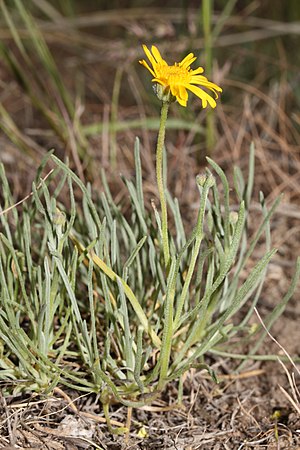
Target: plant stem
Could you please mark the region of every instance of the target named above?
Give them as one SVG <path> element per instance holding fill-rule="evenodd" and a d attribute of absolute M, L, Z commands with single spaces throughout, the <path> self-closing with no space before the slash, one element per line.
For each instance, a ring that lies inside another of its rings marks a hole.
<path fill-rule="evenodd" d="M 165 137 L 165 129 L 169 106 L 169 102 L 163 101 L 161 111 L 160 124 L 157 143 L 156 154 L 156 170 L 157 184 L 159 193 L 161 208 L 161 212 L 162 230 L 161 230 L 163 250 L 165 263 L 165 267 L 167 267 L 169 262 L 170 256 L 168 235 L 167 216 L 167 206 L 166 201 L 165 190 L 166 180 L 164 180 L 163 161 L 163 156 Z"/>

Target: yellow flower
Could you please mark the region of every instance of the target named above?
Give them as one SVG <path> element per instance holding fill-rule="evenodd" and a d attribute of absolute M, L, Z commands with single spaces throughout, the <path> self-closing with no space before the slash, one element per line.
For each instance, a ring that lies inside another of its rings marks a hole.
<path fill-rule="evenodd" d="M 140 64 L 147 68 L 153 76 L 152 82 L 156 83 L 162 87 L 162 95 L 158 96 L 162 99 L 171 94 L 184 108 L 187 104 L 188 96 L 188 89 L 201 99 L 203 108 L 204 108 L 209 104 L 212 108 L 216 108 L 216 101 L 207 92 L 195 85 L 199 85 L 210 90 L 215 94 L 215 98 L 218 98 L 218 92 L 222 92 L 222 89 L 202 75 L 201 74 L 205 71 L 201 66 L 194 70 L 190 68 L 190 65 L 197 59 L 193 53 L 188 54 L 182 61 L 173 65 L 169 66 L 165 60 L 163 60 L 159 51 L 155 46 L 151 46 L 151 53 L 145 44 L 143 45 L 143 49 L 151 64 L 152 68 L 149 65 L 145 60 L 139 60 Z"/>

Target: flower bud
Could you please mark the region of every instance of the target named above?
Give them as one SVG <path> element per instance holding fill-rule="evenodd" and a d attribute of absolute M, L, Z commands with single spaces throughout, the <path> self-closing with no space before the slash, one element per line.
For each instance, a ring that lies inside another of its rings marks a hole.
<path fill-rule="evenodd" d="M 233 225 L 235 225 L 237 223 L 238 219 L 238 213 L 235 211 L 231 211 L 229 215 L 229 222 Z"/>
<path fill-rule="evenodd" d="M 210 188 L 214 186 L 215 184 L 215 177 L 211 174 L 199 174 L 196 178 L 197 183 L 202 187 L 204 187 L 204 185 L 208 179 L 208 187 Z"/>
<path fill-rule="evenodd" d="M 56 226 L 57 225 L 63 226 L 65 224 L 66 218 L 65 213 L 61 211 L 57 208 L 56 207 L 56 211 L 54 215 L 53 216 L 53 222 Z"/>

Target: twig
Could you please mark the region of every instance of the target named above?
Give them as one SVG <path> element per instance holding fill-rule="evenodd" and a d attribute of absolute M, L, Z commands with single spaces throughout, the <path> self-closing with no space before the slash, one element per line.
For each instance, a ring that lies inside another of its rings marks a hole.
<path fill-rule="evenodd" d="M 31 191 L 28 195 L 18 202 L 6 209 L 2 211 L 0 211 L 0 216 L 7 213 L 14 208 L 18 206 L 27 200 L 33 195 L 33 191 Z M 55 169 L 51 169 L 49 173 L 44 177 L 38 185 L 37 188 L 38 189 L 42 186 L 42 182 L 43 182 L 51 175 L 54 170 Z"/>
<path fill-rule="evenodd" d="M 290 362 L 298 374 L 300 375 L 300 372 L 296 365 L 291 357 L 285 349 L 270 333 L 266 327 L 258 311 L 255 306 L 254 310 L 258 318 L 268 335 L 279 347 L 287 357 Z M 279 357 L 278 359 L 280 360 Z"/>
<path fill-rule="evenodd" d="M 79 416 L 87 418 L 96 422 L 102 423 L 106 423 L 107 422 L 105 418 L 94 414 L 81 411 L 78 410 L 76 406 L 72 400 L 64 391 L 57 387 L 54 387 L 54 392 L 64 398 L 68 403 L 68 405 L 74 413 L 78 414 Z M 123 423 L 113 420 L 111 420 L 111 424 L 115 426 L 124 427 Z"/>

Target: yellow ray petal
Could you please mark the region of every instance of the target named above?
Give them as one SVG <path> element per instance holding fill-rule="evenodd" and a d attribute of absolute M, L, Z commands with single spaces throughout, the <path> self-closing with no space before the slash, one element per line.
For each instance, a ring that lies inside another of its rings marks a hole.
<path fill-rule="evenodd" d="M 185 86 L 181 85 L 179 87 L 179 95 L 180 99 L 181 99 L 186 102 L 185 103 L 186 105 L 188 98 L 188 93 Z"/>
<path fill-rule="evenodd" d="M 157 47 L 153 45 L 152 44 L 151 50 L 153 55 L 155 59 L 158 64 L 162 63 L 166 63 L 165 62 L 161 56 L 161 55 Z"/>
<path fill-rule="evenodd" d="M 198 58 L 196 57 L 195 57 L 193 53 L 190 53 L 178 64 L 179 66 L 186 69 L 187 68 Z"/>
<path fill-rule="evenodd" d="M 155 69 L 156 64 L 156 60 L 155 59 L 152 55 L 150 51 L 145 44 L 144 46 L 143 44 L 143 49 L 145 53 L 153 67 Z"/>
<path fill-rule="evenodd" d="M 192 75 L 200 74 L 204 72 L 204 68 L 203 67 L 199 67 L 196 69 L 191 71 Z"/>
<path fill-rule="evenodd" d="M 202 100 L 202 104 L 203 108 L 206 108 L 207 107 L 207 103 L 209 103 L 212 108 L 215 108 L 216 106 L 216 101 L 207 93 L 202 89 L 196 86 L 192 85 L 188 84 L 190 85 L 186 85 L 186 88 L 192 92 L 198 97 Z"/>
<path fill-rule="evenodd" d="M 139 63 L 149 70 L 149 71 L 155 78 L 155 72 L 153 71 L 145 60 L 140 60 Z"/>

